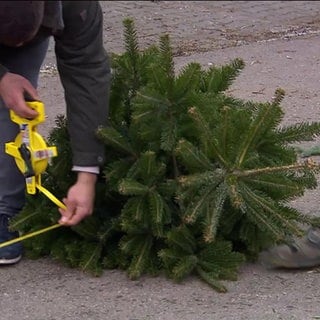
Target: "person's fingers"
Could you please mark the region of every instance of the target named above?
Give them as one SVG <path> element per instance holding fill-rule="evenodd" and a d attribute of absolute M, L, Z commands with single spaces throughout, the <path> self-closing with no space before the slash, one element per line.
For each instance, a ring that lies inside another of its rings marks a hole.
<path fill-rule="evenodd" d="M 65 220 L 66 219 L 61 218 L 63 224 L 65 225 L 72 226 L 76 225 L 82 221 L 87 215 L 87 211 L 80 207 L 77 207 L 74 213 L 70 218 Z"/>
<path fill-rule="evenodd" d="M 14 111 L 19 117 L 31 119 L 34 118 L 38 115 L 38 112 L 29 107 L 26 103 L 26 100 L 31 101 L 40 100 L 37 91 L 34 87 L 29 80 L 19 75 L 11 73 L 7 73 L 1 80 L 0 85 L 0 93 L 3 100 L 8 108 Z"/>
<path fill-rule="evenodd" d="M 38 114 L 38 112 L 34 110 L 27 105 L 23 96 L 21 95 L 17 95 L 16 100 L 11 108 L 17 115 L 23 118 L 30 119 L 31 117 L 31 119 L 35 118 Z"/>
<path fill-rule="evenodd" d="M 87 216 L 88 216 L 88 210 L 87 210 L 84 208 L 80 207 L 76 207 L 73 211 L 73 214 L 71 215 L 66 215 L 66 211 L 64 212 L 63 213 L 63 209 L 59 209 L 59 210 L 62 215 L 61 219 L 59 221 L 60 224 L 67 226 L 71 226 L 76 225 L 80 222 Z"/>
<path fill-rule="evenodd" d="M 71 202 L 68 198 L 64 198 L 63 201 L 66 207 L 65 209 L 59 208 L 59 211 L 62 216 L 60 220 L 62 223 L 68 221 L 74 214 L 76 209 L 76 205 L 72 200 Z"/>

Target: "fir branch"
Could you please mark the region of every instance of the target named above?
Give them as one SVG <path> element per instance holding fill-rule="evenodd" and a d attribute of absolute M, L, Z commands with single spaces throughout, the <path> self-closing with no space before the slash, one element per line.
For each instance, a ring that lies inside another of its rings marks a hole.
<path fill-rule="evenodd" d="M 170 38 L 168 34 L 163 34 L 165 35 L 160 36 L 160 41 L 159 45 L 160 49 L 160 65 L 161 67 L 164 71 L 166 75 L 167 90 L 166 91 L 168 94 L 169 100 L 171 96 L 172 98 L 172 90 L 175 78 L 175 73 L 173 57 L 172 49 L 170 43 Z"/>
<path fill-rule="evenodd" d="M 163 236 L 163 228 L 165 224 L 164 217 L 164 202 L 161 196 L 156 192 L 150 192 L 148 196 L 149 198 L 149 202 L 151 217 L 154 224 L 153 229 L 154 231 L 155 229 L 155 235 L 159 237 Z"/>
<path fill-rule="evenodd" d="M 164 174 L 165 170 L 165 164 L 160 162 L 161 163 L 157 163 L 156 159 L 156 155 L 155 152 L 151 151 L 146 151 L 140 155 L 140 157 L 137 162 L 138 168 L 139 166 L 139 170 L 137 173 L 137 177 L 141 178 L 144 183 L 148 185 L 152 185 L 156 180 Z"/>
<path fill-rule="evenodd" d="M 127 18 L 123 20 L 124 30 L 124 36 L 125 40 L 124 40 L 126 51 L 130 59 L 130 64 L 135 75 L 137 74 L 137 64 L 139 56 L 139 46 L 138 42 L 137 31 L 136 31 L 133 19 L 129 18 Z"/>
<path fill-rule="evenodd" d="M 174 152 L 172 154 L 172 161 L 173 173 L 173 177 L 176 181 L 177 180 L 180 174 L 177 158 Z"/>
<path fill-rule="evenodd" d="M 216 156 L 223 166 L 228 167 L 228 165 L 227 161 L 221 153 L 217 145 L 214 141 L 212 136 L 212 132 L 209 125 L 205 119 L 196 107 L 193 107 L 188 110 L 188 114 L 196 121 L 200 130 L 204 141 L 203 142 L 205 146 L 204 145 L 205 153 L 209 152 L 208 151 L 207 148 L 213 151 L 214 155 Z"/>
<path fill-rule="evenodd" d="M 239 178 L 243 177 L 256 176 L 256 175 L 269 174 L 279 172 L 287 172 L 289 171 L 296 172 L 301 169 L 314 170 L 320 170 L 320 164 L 315 162 L 313 159 L 309 158 L 308 159 L 301 163 L 299 163 L 288 165 L 272 167 L 259 168 L 255 169 L 247 170 L 237 170 L 237 169 L 232 172 L 232 176 L 233 175 Z"/>
<path fill-rule="evenodd" d="M 248 155 L 249 150 L 254 147 L 254 145 L 259 139 L 266 129 L 268 130 L 272 129 L 271 122 L 274 127 L 281 120 L 282 114 L 282 110 L 278 107 L 272 104 L 266 104 L 265 106 L 261 107 L 256 117 L 251 124 L 248 130 L 247 135 L 240 147 L 236 167 L 242 167 L 243 163 L 245 159 Z"/>
<path fill-rule="evenodd" d="M 99 266 L 99 261 L 102 250 L 102 245 L 99 243 L 91 243 L 87 245 L 86 246 L 86 247 L 79 266 L 82 270 L 83 271 L 88 271 L 92 272 L 96 275 L 100 275 L 102 271 L 102 269 L 100 265 Z"/>
<path fill-rule="evenodd" d="M 135 197 L 128 199 L 128 200 L 125 204 L 121 212 L 124 217 L 126 214 L 128 217 L 127 219 L 132 221 L 133 223 L 136 222 L 138 223 L 143 221 L 143 218 L 145 214 L 146 201 L 146 197 Z M 125 220 L 123 216 L 123 222 Z M 128 212 L 128 214 L 125 213 Z"/>
<path fill-rule="evenodd" d="M 101 243 L 105 244 L 108 238 L 111 238 L 112 235 L 118 233 L 120 228 L 118 228 L 119 222 L 119 217 L 117 217 L 110 220 L 109 223 L 105 224 L 104 225 L 104 229 L 99 231 L 98 238 L 100 242 Z"/>
<path fill-rule="evenodd" d="M 140 59 L 139 46 L 138 41 L 137 32 L 134 25 L 134 20 L 128 18 L 123 21 L 124 27 L 124 31 L 125 45 L 126 51 L 125 56 L 127 56 L 127 65 L 130 69 L 129 87 L 128 88 L 126 100 L 126 107 L 125 120 L 128 127 L 131 123 L 132 101 L 135 96 L 136 96 L 136 92 L 140 86 L 142 81 L 141 79 L 141 75 L 139 63 Z"/>
<path fill-rule="evenodd" d="M 260 195 L 244 185 L 243 190 L 247 199 L 246 204 L 247 209 L 249 209 L 248 213 L 249 213 L 256 218 L 262 222 L 264 227 L 268 228 L 274 235 L 278 239 L 283 239 L 283 229 L 284 227 L 292 233 L 297 235 L 301 235 L 301 229 L 298 227 L 284 216 L 280 214 L 279 209 L 270 198 Z M 281 223 L 281 227 L 276 227 L 276 224 L 272 222 L 273 219 L 277 219 L 277 221 Z"/>
<path fill-rule="evenodd" d="M 182 254 L 183 255 L 188 254 L 186 255 L 191 255 L 195 252 L 197 247 L 197 243 L 194 235 L 188 227 L 184 225 L 179 226 L 168 231 L 167 236 L 167 242 L 170 247 L 173 247 L 178 248 L 177 253 L 178 255 Z"/>
<path fill-rule="evenodd" d="M 164 206 L 164 202 L 161 196 L 156 192 L 152 192 L 150 193 L 149 194 L 149 202 L 152 215 L 155 224 L 160 225 L 163 223 Z"/>
<path fill-rule="evenodd" d="M 203 234 L 204 242 L 209 243 L 215 241 L 216 236 L 220 218 L 223 212 L 224 206 L 223 206 L 226 200 L 227 196 L 227 192 L 225 184 L 221 183 L 215 191 L 214 196 L 208 205 L 207 210 L 206 217 L 204 221 L 204 226 L 205 226 Z"/>
<path fill-rule="evenodd" d="M 142 98 L 146 101 L 149 102 L 154 105 L 162 105 L 164 104 L 164 100 L 163 100 L 158 97 L 147 95 L 139 91 L 138 93 L 137 91 L 137 96 Z M 138 114 L 134 114 L 133 118 L 135 121 L 142 120 L 140 119 L 148 115 L 154 114 L 155 111 L 152 107 L 151 110 L 148 110 L 148 108 L 145 112 Z M 160 83 L 159 81 L 159 85 L 160 87 Z M 163 98 L 162 95 L 161 98 Z"/>
<path fill-rule="evenodd" d="M 109 127 L 105 127 L 100 129 L 99 129 L 97 133 L 98 137 L 106 144 L 113 147 L 118 150 L 134 156 L 135 156 L 135 154 L 132 148 L 124 136 L 119 133 L 115 128 Z"/>
<path fill-rule="evenodd" d="M 274 225 L 273 221 L 266 215 L 264 211 L 260 211 L 259 208 L 257 209 L 250 205 L 250 203 L 246 203 L 242 208 L 244 208 L 243 212 L 245 212 L 248 217 L 249 217 L 250 221 L 256 225 L 260 230 L 267 231 L 272 234 L 273 238 L 275 238 L 277 242 L 278 241 L 280 240 L 284 240 L 284 235 L 282 231 L 284 231 L 278 227 Z"/>
<path fill-rule="evenodd" d="M 175 81 L 173 93 L 174 98 L 173 101 L 178 105 L 184 104 L 192 92 L 193 93 L 198 88 L 200 80 L 201 74 L 201 65 L 198 63 L 190 63 L 184 67 L 180 72 Z"/>
<path fill-rule="evenodd" d="M 106 182 L 107 180 L 110 186 L 110 189 L 114 190 L 118 190 L 118 184 L 126 175 L 130 177 L 127 173 L 133 165 L 131 163 L 130 159 L 126 158 L 123 159 L 108 163 L 103 170 L 104 177 Z"/>
<path fill-rule="evenodd" d="M 227 150 L 227 144 L 228 130 L 230 130 L 230 107 L 226 106 L 225 105 L 222 109 L 222 114 L 223 118 L 222 121 L 222 125 L 223 129 L 221 137 L 221 144 L 222 150 Z"/>
<path fill-rule="evenodd" d="M 150 258 L 151 249 L 153 244 L 153 237 L 149 235 L 138 235 L 132 239 L 136 244 L 134 247 L 134 252 L 129 253 L 133 255 L 130 265 L 127 271 L 130 279 L 136 279 L 140 277 L 145 270 L 148 264 L 148 261 Z M 128 253 L 129 246 L 122 244 L 122 249 Z"/>
<path fill-rule="evenodd" d="M 24 215 L 22 218 L 20 217 L 15 218 L 10 221 L 10 228 L 13 230 L 19 230 L 20 227 L 24 225 L 30 220 L 31 220 L 38 215 L 42 213 L 35 211 Z"/>
<path fill-rule="evenodd" d="M 199 216 L 203 215 L 203 211 L 207 203 L 211 202 L 216 190 L 217 189 L 215 184 L 207 187 L 202 190 L 201 191 L 201 195 L 197 198 L 192 201 L 191 201 L 186 210 L 185 214 L 183 218 L 183 221 L 189 224 L 191 224 L 195 222 Z"/>
<path fill-rule="evenodd" d="M 193 255 L 188 255 L 190 256 L 184 256 L 183 258 L 179 259 L 175 266 L 173 267 L 172 272 L 172 276 L 174 280 L 179 282 L 193 271 L 196 267 L 198 260 L 197 256 Z"/>
<path fill-rule="evenodd" d="M 276 174 L 268 175 L 259 174 L 258 178 L 254 178 L 254 176 L 250 176 L 250 179 L 244 179 L 243 181 L 257 188 L 271 191 L 273 195 L 275 191 L 279 195 L 278 199 L 283 199 L 284 195 L 286 199 L 291 196 L 301 192 L 302 193 L 305 187 L 304 185 L 296 181 L 294 181 L 290 178 L 285 176 L 286 175 L 281 175 L 277 176 Z"/>
<path fill-rule="evenodd" d="M 208 284 L 214 289 L 218 292 L 222 293 L 226 293 L 228 291 L 226 287 L 220 282 L 222 281 L 217 280 L 216 275 L 215 273 L 212 273 L 204 271 L 199 265 L 196 269 L 197 273 L 200 277 L 203 280 Z"/>
<path fill-rule="evenodd" d="M 211 162 L 204 153 L 203 153 L 191 143 L 185 139 L 181 139 L 178 143 L 176 148 L 175 151 L 177 155 L 188 168 L 191 172 L 192 171 L 197 169 L 208 170 L 212 169 L 212 164 Z"/>
<path fill-rule="evenodd" d="M 119 184 L 119 185 L 118 189 L 121 194 L 126 195 L 132 195 L 136 196 L 140 195 L 144 195 L 149 192 L 149 187 L 137 181 L 130 179 L 122 179 L 122 180 Z"/>
<path fill-rule="evenodd" d="M 317 137 L 320 135 L 320 123 L 318 122 L 312 122 L 310 123 L 304 122 L 300 123 L 298 123 L 288 126 L 280 128 L 277 131 L 277 139 L 278 139 L 280 143 L 290 143 L 308 141 L 312 141 Z"/>
<path fill-rule="evenodd" d="M 285 94 L 285 91 L 281 88 L 277 88 L 275 92 L 275 94 L 273 98 L 272 99 L 272 103 L 274 106 L 279 105 L 280 105 L 280 104 L 284 98 Z"/>
<path fill-rule="evenodd" d="M 236 58 L 230 63 L 220 67 L 213 66 L 209 68 L 207 72 L 203 74 L 203 83 L 202 90 L 205 92 L 211 92 L 215 94 L 227 90 L 230 85 L 231 85 L 233 81 L 245 66 L 243 59 Z"/>
<path fill-rule="evenodd" d="M 176 143 L 178 136 L 176 123 L 173 121 L 172 117 L 169 118 L 171 118 L 167 123 L 166 122 L 162 128 L 161 137 L 161 149 L 169 152 L 173 150 L 176 145 Z"/>
<path fill-rule="evenodd" d="M 181 252 L 178 252 L 172 247 L 168 248 L 164 248 L 158 251 L 158 256 L 162 262 L 163 266 L 164 266 L 165 272 L 171 276 L 171 273 L 173 266 L 178 260 L 179 259 L 184 256 L 185 253 L 180 251 Z"/>
<path fill-rule="evenodd" d="M 188 188 L 189 189 L 199 188 L 205 185 L 213 185 L 217 186 L 218 184 L 222 182 L 225 176 L 225 171 L 218 168 L 219 169 L 217 169 L 213 171 L 206 171 L 202 173 L 198 173 L 181 176 L 177 179 L 182 188 L 184 189 Z"/>
<path fill-rule="evenodd" d="M 79 224 L 71 228 L 75 231 L 75 232 L 82 236 L 84 239 L 92 241 L 92 240 L 97 241 L 99 241 L 99 231 L 101 227 L 101 223 L 97 220 L 99 219 L 94 219 L 92 215 Z"/>

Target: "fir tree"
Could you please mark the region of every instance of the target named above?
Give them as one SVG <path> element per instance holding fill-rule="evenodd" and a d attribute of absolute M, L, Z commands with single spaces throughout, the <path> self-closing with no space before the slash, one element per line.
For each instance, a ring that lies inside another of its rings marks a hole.
<path fill-rule="evenodd" d="M 198 62 L 191 62 L 180 71 L 176 71 L 169 35 L 160 36 L 159 44 L 140 51 L 133 19 L 124 19 L 125 53 L 111 56 L 113 74 L 108 125 L 96 133 L 106 146 L 106 164 L 98 184 L 94 215 L 74 227 L 60 229 L 26 241 L 29 254 L 34 257 L 49 255 L 70 265 L 98 275 L 106 268 L 118 268 L 127 271 L 130 278 L 135 279 L 144 274 L 156 275 L 162 272 L 174 280 L 181 281 L 191 274 L 197 275 L 218 291 L 226 291 L 220 280 L 236 280 L 239 266 L 248 258 L 254 259 L 263 248 L 292 236 L 301 234 L 301 224 L 315 222 L 289 205 L 291 200 L 303 195 L 305 190 L 315 188 L 319 165 L 309 160 L 300 162 L 294 143 L 313 140 L 320 132 L 320 123 L 304 123 L 282 126 L 284 113 L 281 107 L 285 92 L 277 88 L 274 100 L 264 103 L 246 101 L 227 95 L 227 90 L 245 66 L 241 59 L 236 59 L 223 66 L 213 66 L 205 70 Z M 49 137 L 50 143 L 56 145 L 59 153 L 44 175 L 43 184 L 61 199 L 73 181 L 70 147 L 65 118 L 60 116 Z M 30 196 L 22 213 L 14 220 L 13 227 L 24 233 L 39 229 L 57 221 L 58 213 L 54 205 L 42 195 Z"/>

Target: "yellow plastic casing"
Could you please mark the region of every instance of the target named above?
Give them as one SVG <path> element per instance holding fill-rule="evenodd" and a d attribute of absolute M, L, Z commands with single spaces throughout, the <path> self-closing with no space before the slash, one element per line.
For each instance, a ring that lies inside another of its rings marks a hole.
<path fill-rule="evenodd" d="M 31 164 L 33 171 L 33 176 L 26 176 L 26 183 L 27 191 L 30 195 L 36 193 L 37 184 L 41 186 L 41 175 L 46 169 L 51 157 L 57 156 L 57 151 L 56 146 L 48 147 L 44 139 L 37 131 L 37 126 L 41 123 L 45 121 L 45 111 L 44 104 L 39 101 L 33 101 L 31 102 L 26 102 L 29 107 L 37 111 L 38 113 L 37 117 L 33 119 L 28 119 L 22 118 L 10 110 L 10 114 L 11 120 L 19 125 L 20 131 L 13 142 L 6 143 L 5 149 L 6 153 L 14 157 L 17 165 L 20 171 L 25 174 L 27 170 L 27 165 L 20 152 L 20 147 L 24 144 L 28 151 Z"/>

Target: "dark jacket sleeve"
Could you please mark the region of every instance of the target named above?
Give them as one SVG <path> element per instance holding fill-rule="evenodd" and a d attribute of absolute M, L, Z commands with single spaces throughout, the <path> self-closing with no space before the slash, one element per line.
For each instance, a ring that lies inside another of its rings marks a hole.
<path fill-rule="evenodd" d="M 101 166 L 104 162 L 104 147 L 102 143 L 96 136 L 96 132 L 99 126 L 104 126 L 107 122 L 109 100 L 110 78 L 110 69 L 108 57 L 103 45 L 103 19 L 101 7 L 97 1 L 62 1 L 63 9 L 64 30 L 59 34 L 54 36 L 55 42 L 55 50 L 59 75 L 64 89 L 67 111 L 67 120 L 73 155 L 73 165 L 82 166 Z"/>
<path fill-rule="evenodd" d="M 2 65 L 0 63 L 0 81 L 4 75 L 8 72 L 8 69 Z"/>

